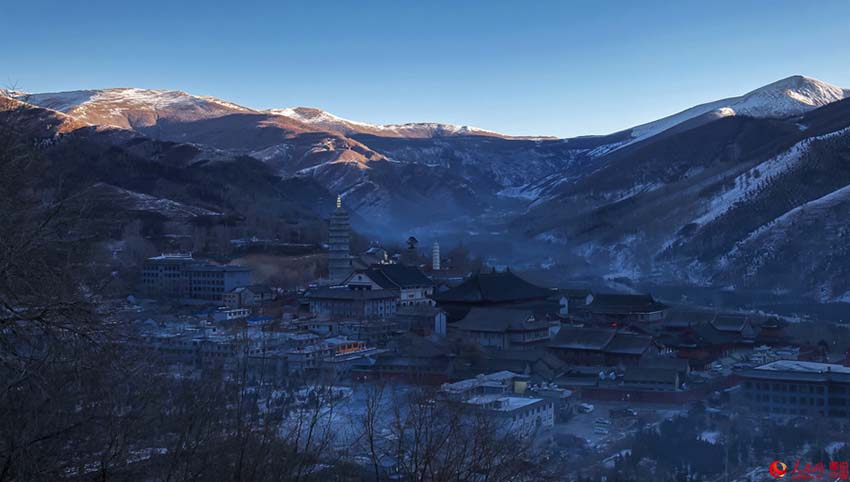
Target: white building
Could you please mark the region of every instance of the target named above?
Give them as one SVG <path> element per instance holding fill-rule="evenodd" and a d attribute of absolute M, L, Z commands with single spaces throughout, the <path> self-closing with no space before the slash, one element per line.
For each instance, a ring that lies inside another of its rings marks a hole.
<path fill-rule="evenodd" d="M 414 266 L 396 265 L 375 265 L 363 270 L 357 270 L 345 279 L 342 284 L 353 290 L 377 291 L 381 290 L 390 291 L 397 293 L 397 307 L 420 305 L 433 305 L 433 301 L 429 298 L 433 294 L 434 284 L 423 272 Z"/>
<path fill-rule="evenodd" d="M 535 398 L 516 396 L 494 395 L 481 395 L 463 402 L 474 409 L 475 413 L 483 413 L 494 421 L 499 428 L 506 430 L 519 437 L 523 438 L 533 436 L 543 429 L 553 427 L 555 418 L 554 413 L 554 402 L 540 398 Z"/>
<path fill-rule="evenodd" d="M 452 383 L 442 384 L 440 391 L 445 403 L 459 403 L 464 408 L 469 409 L 471 416 L 484 416 L 502 430 L 506 430 L 519 437 L 533 436 L 541 430 L 553 427 L 555 422 L 555 401 L 545 398 L 526 396 L 527 384 L 526 377 L 509 371 L 502 371 Z"/>

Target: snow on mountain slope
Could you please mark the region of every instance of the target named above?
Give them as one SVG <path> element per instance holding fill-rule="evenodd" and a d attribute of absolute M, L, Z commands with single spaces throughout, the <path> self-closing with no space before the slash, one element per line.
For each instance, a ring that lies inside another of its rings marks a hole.
<path fill-rule="evenodd" d="M 17 124 L 17 128 L 31 132 L 38 132 L 41 138 L 50 137 L 59 134 L 73 131 L 86 126 L 86 124 L 72 117 L 57 111 L 41 109 L 20 99 L 21 93 L 0 89 L 0 121 Z"/>
<path fill-rule="evenodd" d="M 225 101 L 211 97 L 191 95 L 181 91 L 128 88 L 113 88 L 100 90 L 86 90 L 50 93 L 26 94 L 19 93 L 17 98 L 37 106 L 61 112 L 93 125 L 108 125 L 123 128 L 147 127 L 155 124 L 161 117 L 174 121 L 191 121 L 214 118 L 236 113 L 256 113 L 256 111 Z"/>
<path fill-rule="evenodd" d="M 460 136 L 475 135 L 501 137 L 508 137 L 495 132 L 474 127 L 435 123 L 414 123 L 381 125 L 349 120 L 319 109 L 304 107 L 293 107 L 295 108 L 271 109 L 266 112 L 291 118 L 320 129 L 337 132 L 344 135 L 365 134 L 387 137 L 422 138 L 449 136 Z"/>
<path fill-rule="evenodd" d="M 792 76 L 764 86 L 741 96 L 724 99 L 696 106 L 675 114 L 631 129 L 632 140 L 619 147 L 635 143 L 658 134 L 691 119 L 707 114 L 712 113 L 719 117 L 742 115 L 761 118 L 784 117 L 798 115 L 827 104 L 850 97 L 850 89 L 844 89 L 806 76 Z"/>
<path fill-rule="evenodd" d="M 850 132 L 850 127 L 830 133 L 805 139 L 799 142 L 786 151 L 756 166 L 735 178 L 733 187 L 712 198 L 708 204 L 708 210 L 692 222 L 702 225 L 706 224 L 714 220 L 733 207 L 737 203 L 744 200 L 761 189 L 775 177 L 792 168 L 800 162 L 804 153 L 808 150 L 810 145 L 814 142 L 831 138 Z"/>
<path fill-rule="evenodd" d="M 746 282 L 757 277 L 765 278 L 776 287 L 791 286 L 803 281 L 813 288 L 812 294 L 823 302 L 838 301 L 845 297 L 850 287 L 850 278 L 846 269 L 850 256 L 847 246 L 847 240 L 850 235 L 846 220 L 850 212 L 850 184 L 796 207 L 757 229 L 744 239 L 738 242 L 728 254 L 719 260 L 720 273 L 731 280 Z"/>
<path fill-rule="evenodd" d="M 850 202 L 850 184 L 819 198 L 796 207 L 774 220 L 760 227 L 735 246 L 729 255 L 733 255 L 741 251 L 746 245 L 757 245 L 763 256 L 770 252 L 770 241 L 768 235 L 775 242 L 779 240 L 784 241 L 788 238 L 787 231 L 792 228 L 799 219 L 803 217 L 817 218 L 825 211 L 843 203 Z"/>
<path fill-rule="evenodd" d="M 220 216 L 220 213 L 196 206 L 189 205 L 169 199 L 129 190 L 110 184 L 98 182 L 82 192 L 81 197 L 89 202 L 102 203 L 112 209 L 119 209 L 131 212 L 144 212 L 155 213 L 174 220 L 186 220 L 202 216 Z"/>

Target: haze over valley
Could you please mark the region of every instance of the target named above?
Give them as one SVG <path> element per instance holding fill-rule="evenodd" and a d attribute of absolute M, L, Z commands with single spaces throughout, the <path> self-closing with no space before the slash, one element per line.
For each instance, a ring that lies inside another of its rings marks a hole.
<path fill-rule="evenodd" d="M 850 272 L 834 270 L 824 279 L 822 266 L 850 265 L 845 243 L 850 169 L 847 162 L 850 119 L 850 91 L 809 77 L 793 75 L 736 97 L 704 103 L 652 122 L 610 134 L 564 139 L 508 136 L 472 127 L 430 122 L 374 126 L 308 107 L 252 109 L 221 99 L 182 92 L 127 88 L 48 93 L 6 92 L 7 106 L 27 105 L 29 118 L 49 119 L 50 130 L 36 130 L 73 188 L 92 196 L 121 196 L 125 203 L 110 202 L 115 209 L 137 213 L 149 212 L 184 221 L 189 217 L 250 217 L 258 211 L 286 218 L 297 212 L 317 220 L 329 211 L 333 197 L 339 193 L 354 216 L 354 227 L 368 239 L 397 242 L 412 234 L 426 242 L 463 243 L 494 264 L 569 269 L 571 277 L 626 278 L 641 282 L 796 292 L 818 302 L 850 301 Z M 94 149 L 99 157 L 75 159 L 67 150 Z"/>

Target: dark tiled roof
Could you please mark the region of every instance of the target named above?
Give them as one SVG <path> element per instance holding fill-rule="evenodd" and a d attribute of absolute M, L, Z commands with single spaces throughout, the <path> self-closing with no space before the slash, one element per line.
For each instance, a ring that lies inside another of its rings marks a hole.
<path fill-rule="evenodd" d="M 703 323 L 711 322 L 715 318 L 716 314 L 714 312 L 704 311 L 693 311 L 671 310 L 667 314 L 663 323 L 664 327 L 677 328 L 685 328 L 697 325 Z"/>
<path fill-rule="evenodd" d="M 714 328 L 720 331 L 727 332 L 739 332 L 743 331 L 748 321 L 748 317 L 745 315 L 729 314 L 718 314 L 716 318 L 711 323 Z"/>
<path fill-rule="evenodd" d="M 548 346 L 554 348 L 579 350 L 602 351 L 615 354 L 641 354 L 645 352 L 652 342 L 652 336 L 619 332 L 607 329 L 563 327 Z"/>
<path fill-rule="evenodd" d="M 645 368 L 658 368 L 671 369 L 680 372 L 687 372 L 689 369 L 689 365 L 687 360 L 679 358 L 658 357 L 646 356 L 639 359 L 639 366 Z"/>
<path fill-rule="evenodd" d="M 368 268 L 357 272 L 366 275 L 370 279 L 384 289 L 400 289 L 401 287 L 395 283 L 385 276 L 383 272 L 376 269 Z"/>
<path fill-rule="evenodd" d="M 554 339 L 550 342 L 549 346 L 555 348 L 586 350 L 603 350 L 614 337 L 616 333 L 614 330 L 586 328 L 566 327 L 562 327 Z"/>
<path fill-rule="evenodd" d="M 617 333 L 605 348 L 604 350 L 606 353 L 621 354 L 643 354 L 649 347 L 652 341 L 651 336 L 622 333 Z"/>
<path fill-rule="evenodd" d="M 434 299 L 440 302 L 455 302 L 472 303 L 489 302 L 493 303 L 519 301 L 547 298 L 552 295 L 552 290 L 534 285 L 526 281 L 509 271 L 503 272 L 479 273 L 457 286 L 439 294 L 434 295 Z"/>
<path fill-rule="evenodd" d="M 426 304 L 414 304 L 416 305 L 403 306 L 399 306 L 396 310 L 397 317 L 421 317 L 432 318 L 442 311 L 440 308 Z"/>
<path fill-rule="evenodd" d="M 603 313 L 651 313 L 666 310 L 668 306 L 653 299 L 651 295 L 645 294 L 604 294 L 593 294 L 592 302 L 587 306 L 592 312 Z"/>
<path fill-rule="evenodd" d="M 505 332 L 511 329 L 523 329 L 527 321 L 533 317 L 533 312 L 526 310 L 516 310 L 497 308 L 473 308 L 464 318 L 450 326 L 458 329 L 470 331 Z"/>
<path fill-rule="evenodd" d="M 392 340 L 389 345 L 396 354 L 414 357 L 426 358 L 443 356 L 447 355 L 450 351 L 449 347 L 424 337 L 411 333 L 405 333 Z"/>
<path fill-rule="evenodd" d="M 628 367 L 624 374 L 623 380 L 625 383 L 644 382 L 650 382 L 676 384 L 677 380 L 677 371 L 669 369 L 661 368 Z"/>
<path fill-rule="evenodd" d="M 704 345 L 717 345 L 741 342 L 745 341 L 745 340 L 740 333 L 732 331 L 721 331 L 716 329 L 713 324 L 709 323 L 701 324 L 693 328 L 697 341 Z"/>
<path fill-rule="evenodd" d="M 346 300 L 360 300 L 381 299 L 398 298 L 398 292 L 393 290 L 355 290 L 344 288 L 321 287 L 310 290 L 305 296 L 309 299 L 323 299 Z"/>
<path fill-rule="evenodd" d="M 399 264 L 392 264 L 388 265 L 373 265 L 362 272 L 368 276 L 376 283 L 385 289 L 409 288 L 420 286 L 432 286 L 433 282 L 418 268 Z"/>
<path fill-rule="evenodd" d="M 586 297 L 592 293 L 589 288 L 559 288 L 557 291 L 558 295 L 570 297 L 575 298 Z"/>
<path fill-rule="evenodd" d="M 260 284 L 251 285 L 244 288 L 248 290 L 252 293 L 256 295 L 262 294 L 265 295 L 269 295 L 274 293 L 272 289 L 268 285 Z"/>

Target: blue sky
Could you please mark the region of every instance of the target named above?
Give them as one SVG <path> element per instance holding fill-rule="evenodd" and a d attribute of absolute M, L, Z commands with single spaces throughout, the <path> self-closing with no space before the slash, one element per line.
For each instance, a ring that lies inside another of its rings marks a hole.
<path fill-rule="evenodd" d="M 33 92 L 126 86 L 171 89 L 218 97 L 256 108 L 316 106 L 347 118 L 378 123 L 433 121 L 472 125 L 511 134 L 567 136 L 608 133 L 661 117 L 702 102 L 740 94 L 788 75 L 802 74 L 850 88 L 850 1 L 730 1 L 562 2 L 319 1 L 215 2 L 211 1 L 73 2 L 65 1 L 14 2 L 4 8 L 4 46 L 0 51 L 0 82 Z"/>

